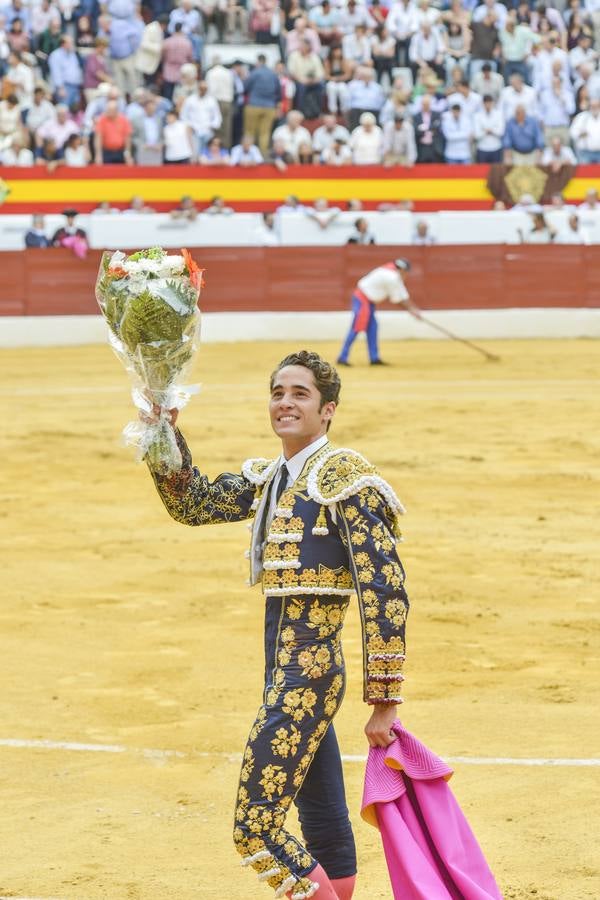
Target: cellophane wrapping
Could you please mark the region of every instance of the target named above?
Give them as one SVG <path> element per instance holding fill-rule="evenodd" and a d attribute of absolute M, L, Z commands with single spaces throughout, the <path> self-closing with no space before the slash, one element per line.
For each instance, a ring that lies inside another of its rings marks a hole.
<path fill-rule="evenodd" d="M 199 343 L 200 327 L 200 313 L 198 302 L 202 285 L 202 273 L 187 250 L 182 250 L 180 255 L 169 255 L 159 247 L 127 255 L 119 251 L 103 253 L 96 284 L 96 297 L 109 329 L 109 343 L 131 377 L 133 402 L 142 415 L 126 426 L 123 432 L 124 443 L 135 446 L 138 460 L 146 459 L 154 470 L 164 473 L 180 470 L 182 460 L 169 410 L 183 408 L 199 387 L 185 384 Z"/>

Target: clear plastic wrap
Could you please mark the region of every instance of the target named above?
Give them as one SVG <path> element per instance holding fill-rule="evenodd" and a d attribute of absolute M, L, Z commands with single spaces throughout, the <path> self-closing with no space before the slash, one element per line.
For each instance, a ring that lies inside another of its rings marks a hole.
<path fill-rule="evenodd" d="M 109 329 L 109 343 L 132 378 L 132 398 L 142 417 L 126 426 L 123 433 L 125 443 L 136 446 L 138 461 L 146 458 L 153 469 L 163 473 L 179 470 L 182 461 L 169 413 L 170 408 L 182 409 L 199 387 L 184 384 L 199 342 L 200 312 L 197 305 L 202 283 L 202 273 L 187 250 L 182 250 L 181 255 L 169 256 L 159 247 L 125 256 L 121 251 L 103 253 L 96 285 L 96 297 Z M 158 417 L 155 408 L 161 408 Z"/>

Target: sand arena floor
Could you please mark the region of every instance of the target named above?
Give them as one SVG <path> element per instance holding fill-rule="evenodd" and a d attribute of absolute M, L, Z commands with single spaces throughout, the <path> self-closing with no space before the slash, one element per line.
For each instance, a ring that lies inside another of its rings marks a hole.
<path fill-rule="evenodd" d="M 243 524 L 189 530 L 169 520 L 146 473 L 117 443 L 131 410 L 125 374 L 107 347 L 2 351 L 0 355 L 2 536 L 0 755 L 2 778 L 0 896 L 73 900 L 244 900 L 272 896 L 239 863 L 229 838 L 240 751 L 260 700 L 262 599 L 244 586 L 247 532 Z M 503 363 L 492 366 L 456 343 L 398 343 L 384 347 L 393 368 L 369 370 L 358 347 L 353 368 L 343 372 L 344 390 L 332 439 L 357 448 L 379 465 L 408 507 L 402 550 L 411 602 L 404 723 L 441 755 L 487 758 L 486 764 L 456 763 L 453 784 L 507 899 L 596 900 L 600 897 L 598 767 L 501 765 L 496 758 L 600 758 L 598 607 L 599 395 L 597 342 L 499 342 Z M 210 474 L 238 467 L 247 456 L 277 452 L 266 416 L 266 375 L 291 344 L 204 346 L 197 373 L 205 387 L 180 420 L 199 464 Z M 361 878 L 355 900 L 391 898 L 377 833 L 358 819 L 363 764 L 346 763 L 347 787 L 359 845 Z M 350 686 L 337 726 L 345 755 L 364 754 L 358 617 L 354 603 L 344 638 Z M 120 752 L 76 751 L 63 743 L 124 747 Z M 56 748 L 30 746 L 33 740 L 58 742 Z M 322 344 L 321 351 L 332 357 L 337 347 Z"/>

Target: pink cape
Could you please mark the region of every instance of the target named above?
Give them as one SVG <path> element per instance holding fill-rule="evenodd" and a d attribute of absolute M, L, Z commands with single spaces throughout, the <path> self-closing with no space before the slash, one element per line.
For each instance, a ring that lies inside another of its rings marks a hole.
<path fill-rule="evenodd" d="M 387 748 L 371 748 L 368 756 L 361 813 L 365 820 L 380 830 L 395 900 L 502 900 L 502 896 L 477 842 L 447 783 L 452 774 L 451 768 L 402 727 L 398 719 L 392 727 L 398 738 Z"/>

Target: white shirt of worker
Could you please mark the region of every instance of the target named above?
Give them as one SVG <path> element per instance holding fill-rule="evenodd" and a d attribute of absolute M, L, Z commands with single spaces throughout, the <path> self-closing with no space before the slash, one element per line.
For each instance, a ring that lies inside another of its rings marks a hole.
<path fill-rule="evenodd" d="M 357 286 L 371 302 L 377 304 L 386 300 L 396 303 L 402 303 L 410 298 L 400 273 L 397 269 L 392 269 L 381 266 L 372 270 L 357 282 Z"/>

